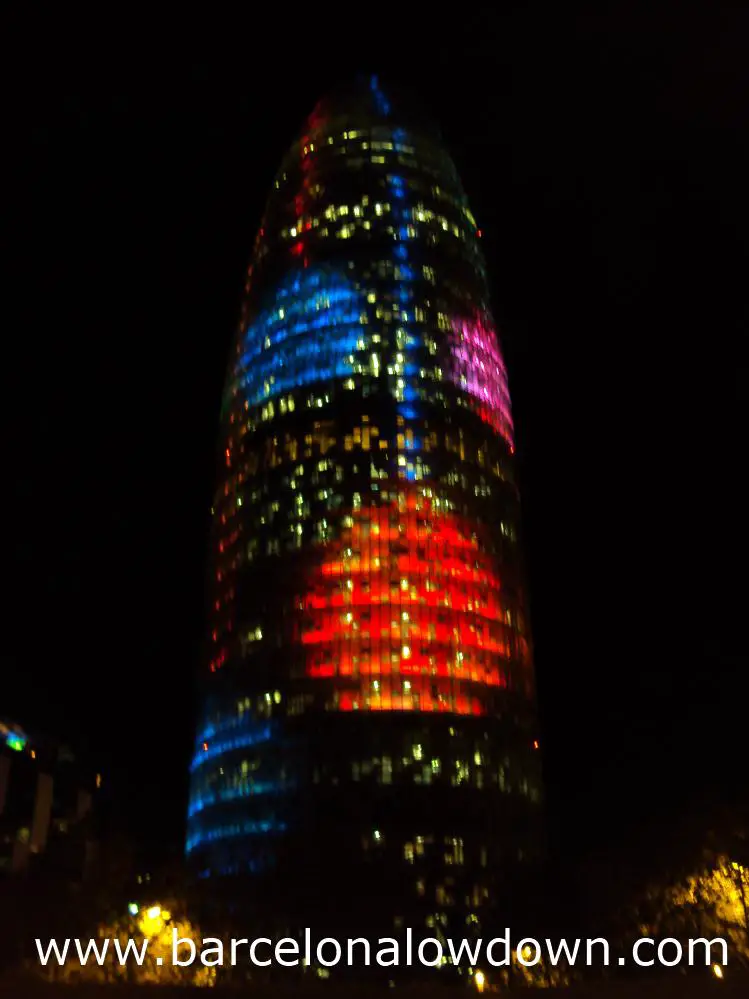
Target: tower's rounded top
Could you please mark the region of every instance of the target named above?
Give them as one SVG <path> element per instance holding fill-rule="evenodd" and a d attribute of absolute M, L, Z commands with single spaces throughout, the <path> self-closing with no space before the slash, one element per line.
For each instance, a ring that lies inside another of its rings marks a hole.
<path fill-rule="evenodd" d="M 425 131 L 439 138 L 439 129 L 427 108 L 411 93 L 374 75 L 356 77 L 353 81 L 331 92 L 320 100 L 307 120 L 307 129 L 314 129 L 336 120 L 345 120 L 351 124 L 382 124 Z"/>

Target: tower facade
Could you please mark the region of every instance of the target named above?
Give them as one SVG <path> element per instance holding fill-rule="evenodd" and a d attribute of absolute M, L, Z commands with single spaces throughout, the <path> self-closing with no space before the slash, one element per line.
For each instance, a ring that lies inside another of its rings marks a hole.
<path fill-rule="evenodd" d="M 479 233 L 456 172 L 435 128 L 372 81 L 317 106 L 281 164 L 255 244 L 223 402 L 220 475 L 214 501 L 210 565 L 210 622 L 189 803 L 187 853 L 205 877 L 249 877 L 254 898 L 302 920 L 326 907 L 341 920 L 361 922 L 364 908 L 381 931 L 397 920 L 443 926 L 449 913 L 476 922 L 491 899 L 495 873 L 534 855 L 541 793 L 532 658 L 518 533 L 519 513 L 513 458 L 513 427 L 505 368 L 490 310 Z"/>

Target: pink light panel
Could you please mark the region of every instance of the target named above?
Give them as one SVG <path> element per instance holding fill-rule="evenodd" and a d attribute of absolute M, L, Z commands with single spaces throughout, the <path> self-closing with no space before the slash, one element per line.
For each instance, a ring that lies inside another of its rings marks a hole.
<path fill-rule="evenodd" d="M 469 320 L 454 318 L 452 324 L 452 331 L 449 335 L 451 363 L 448 375 L 453 383 L 473 397 L 478 404 L 477 409 L 482 419 L 489 423 L 513 446 L 513 426 L 505 365 L 500 352 L 496 333 L 479 318 Z"/>

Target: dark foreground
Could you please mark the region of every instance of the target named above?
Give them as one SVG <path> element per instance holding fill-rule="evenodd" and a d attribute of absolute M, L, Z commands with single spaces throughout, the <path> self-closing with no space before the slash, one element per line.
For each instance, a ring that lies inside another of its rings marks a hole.
<path fill-rule="evenodd" d="M 211 990 L 171 986 L 54 985 L 15 979 L 0 983 L 0 996 L 15 999 L 121 999 L 195 999 L 212 995 L 235 999 L 250 995 L 255 999 L 292 999 L 297 996 L 308 996 L 312 999 L 372 999 L 387 995 L 404 999 L 459 998 L 479 995 L 474 989 L 426 985 L 390 989 L 379 986 L 316 984 L 303 987 L 297 984 L 252 985 L 240 991 L 220 988 Z M 749 995 L 749 977 L 728 968 L 722 981 L 710 977 L 688 980 L 677 974 L 628 982 L 590 984 L 568 988 L 536 990 L 522 989 L 513 990 L 510 994 L 524 996 L 529 999 L 533 996 L 566 999 L 678 999 L 747 999 Z M 489 997 L 501 994 L 487 990 L 482 994 Z"/>

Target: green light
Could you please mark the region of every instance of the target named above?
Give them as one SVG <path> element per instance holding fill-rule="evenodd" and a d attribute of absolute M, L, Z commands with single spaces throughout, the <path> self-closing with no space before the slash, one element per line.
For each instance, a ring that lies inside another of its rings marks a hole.
<path fill-rule="evenodd" d="M 18 752 L 23 751 L 26 745 L 26 740 L 20 736 L 11 733 L 6 738 L 6 745 L 11 749 Z"/>
<path fill-rule="evenodd" d="M 133 902 L 128 903 L 128 911 L 131 916 L 136 916 L 139 910 L 139 906 Z"/>

